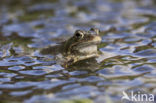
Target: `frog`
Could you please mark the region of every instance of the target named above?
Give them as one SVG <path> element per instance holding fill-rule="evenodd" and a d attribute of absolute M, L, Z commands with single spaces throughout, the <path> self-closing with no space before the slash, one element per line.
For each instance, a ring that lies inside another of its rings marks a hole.
<path fill-rule="evenodd" d="M 61 61 L 60 63 L 62 63 L 67 66 L 71 65 L 79 61 L 85 60 L 91 58 L 95 58 L 99 56 L 98 44 L 99 45 L 101 43 L 102 39 L 100 35 L 100 30 L 96 28 L 91 28 L 91 29 L 87 31 L 88 30 L 76 30 L 73 36 L 72 36 L 67 40 L 66 40 L 63 42 L 59 43 L 55 46 L 49 47 L 42 50 L 41 53 L 44 54 L 50 53 L 54 54 L 58 53 L 56 57 L 58 61 L 58 57 Z"/>

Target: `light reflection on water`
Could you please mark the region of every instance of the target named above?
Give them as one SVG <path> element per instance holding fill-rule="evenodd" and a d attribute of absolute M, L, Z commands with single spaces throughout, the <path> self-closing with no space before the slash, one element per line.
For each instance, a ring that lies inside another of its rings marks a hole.
<path fill-rule="evenodd" d="M 59 100 L 83 98 L 88 98 L 98 103 L 107 102 L 108 98 L 112 101 L 121 102 L 122 91 L 140 90 L 155 94 L 156 80 L 155 81 L 156 73 L 156 67 L 155 69 L 156 57 L 155 40 L 156 34 L 156 15 L 155 0 L 95 0 L 97 1 L 89 0 L 78 0 L 80 1 L 65 0 L 45 1 L 31 2 L 24 0 L 21 2 L 18 0 L 10 1 L 2 1 L 0 12 L 0 87 L 0 101 L 4 102 L 15 101 L 29 103 L 33 103 L 38 101 L 43 102 L 55 102 Z M 56 45 L 56 43 L 69 38 L 76 29 L 88 29 L 92 27 L 96 27 L 103 31 L 107 30 L 114 26 L 116 30 L 105 33 L 101 33 L 102 39 L 102 43 L 99 45 L 100 49 L 105 54 L 96 60 L 83 61 L 80 65 L 74 65 L 66 69 L 57 64 L 54 59 L 55 55 L 41 55 L 38 50 L 50 45 Z"/>

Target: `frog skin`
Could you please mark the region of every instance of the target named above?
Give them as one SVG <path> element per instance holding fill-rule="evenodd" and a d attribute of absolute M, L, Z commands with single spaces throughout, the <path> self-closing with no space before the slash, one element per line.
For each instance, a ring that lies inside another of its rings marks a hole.
<path fill-rule="evenodd" d="M 80 30 L 76 30 L 73 36 L 71 37 L 67 40 L 55 46 L 50 47 L 46 48 L 41 51 L 42 54 L 61 54 L 61 59 L 64 61 L 61 61 L 62 63 L 66 65 L 70 65 L 76 62 L 87 59 L 91 58 L 96 57 L 99 55 L 98 46 L 97 48 L 98 44 L 100 44 L 102 39 L 101 38 L 99 35 L 99 30 L 95 28 L 92 28 L 88 31 Z M 59 56 L 58 58 L 60 58 Z"/>

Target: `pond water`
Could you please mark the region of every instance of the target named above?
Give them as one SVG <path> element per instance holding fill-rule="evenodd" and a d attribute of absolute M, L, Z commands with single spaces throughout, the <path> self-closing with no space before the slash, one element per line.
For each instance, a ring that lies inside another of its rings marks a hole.
<path fill-rule="evenodd" d="M 1 103 L 12 103 L 10 102 L 19 103 L 53 103 L 57 102 L 86 103 L 131 103 L 125 100 L 121 100 L 124 91 L 128 93 L 134 92 L 138 93 L 142 92 L 148 94 L 153 94 L 156 102 L 156 24 L 156 4 L 155 0 L 45 0 L 47 1 L 39 0 L 1 0 L 0 7 L 0 99 Z M 39 51 L 43 48 L 53 45 L 68 38 L 73 35 L 74 31 L 78 29 L 87 30 L 92 27 L 98 28 L 102 31 L 109 31 L 101 33 L 102 42 L 99 46 L 99 50 L 105 54 L 96 59 L 83 61 L 79 65 L 75 65 L 65 68 L 60 65 L 54 60 L 55 55 L 42 55 Z M 113 30 L 109 30 L 112 28 L 116 28 Z"/>

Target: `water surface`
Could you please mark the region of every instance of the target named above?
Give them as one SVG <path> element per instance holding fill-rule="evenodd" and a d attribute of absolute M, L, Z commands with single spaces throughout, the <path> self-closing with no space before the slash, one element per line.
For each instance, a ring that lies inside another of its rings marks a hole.
<path fill-rule="evenodd" d="M 156 95 L 156 52 L 156 4 L 155 0 L 79 0 L 49 0 L 45 1 L 39 0 L 38 1 L 32 0 L 10 0 L 4 1 L 2 0 L 0 6 L 0 101 L 6 103 L 12 102 L 37 103 L 48 103 L 75 99 L 82 100 L 84 99 L 86 103 L 90 102 L 101 103 L 123 103 L 120 98 L 123 96 L 122 91 L 126 91 L 128 93 L 132 91 L 141 91 L 147 93 Z M 102 38 L 102 42 L 99 46 L 100 51 L 106 55 L 102 55 L 96 60 L 89 60 L 81 62 L 80 65 L 74 65 L 65 69 L 54 60 L 55 55 L 43 55 L 38 52 L 40 50 L 51 45 L 56 45 L 56 43 L 67 39 L 78 29 L 87 30 L 92 27 L 98 28 L 102 31 L 106 31 L 111 28 L 115 28 L 117 30 L 113 30 L 106 33 L 101 33 Z"/>

